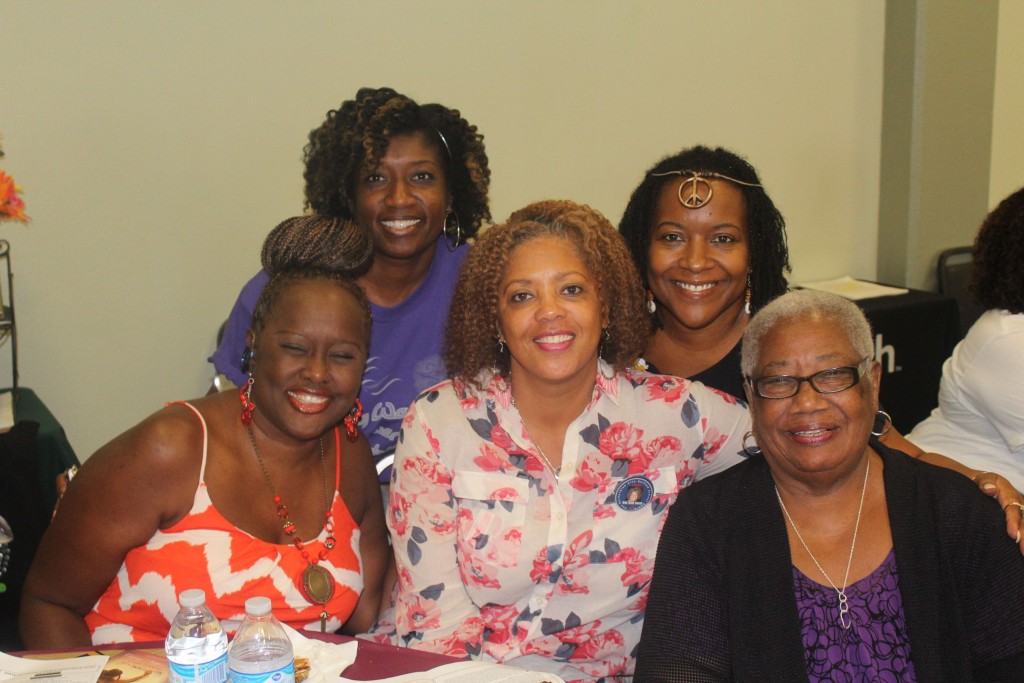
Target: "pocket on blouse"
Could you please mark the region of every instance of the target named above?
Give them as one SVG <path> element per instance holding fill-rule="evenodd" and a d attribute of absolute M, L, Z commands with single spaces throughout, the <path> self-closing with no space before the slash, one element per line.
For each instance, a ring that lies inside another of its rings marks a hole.
<path fill-rule="evenodd" d="M 498 473 L 482 472 L 456 472 L 452 480 L 452 489 L 455 497 L 482 501 L 493 500 L 506 500 L 525 503 L 529 497 L 529 480 Z"/>
<path fill-rule="evenodd" d="M 514 528 L 521 530 L 525 522 L 529 496 L 529 484 L 527 480 L 496 473 L 476 472 L 457 472 L 452 481 L 452 491 L 457 500 L 459 537 L 460 545 L 469 550 L 481 551 L 493 540 L 500 538 Z"/>

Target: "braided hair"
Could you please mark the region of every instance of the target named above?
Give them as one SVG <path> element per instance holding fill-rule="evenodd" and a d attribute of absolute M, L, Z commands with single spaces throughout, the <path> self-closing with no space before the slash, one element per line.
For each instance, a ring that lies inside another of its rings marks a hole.
<path fill-rule="evenodd" d="M 271 275 L 286 270 L 309 268 L 343 272 L 349 277 L 356 278 L 365 273 L 372 262 L 373 244 L 363 230 L 358 229 L 349 221 L 321 215 L 306 215 L 286 219 L 276 226 L 265 239 L 261 253 L 261 265 Z"/>
<path fill-rule="evenodd" d="M 296 282 L 314 280 L 334 281 L 353 295 L 363 311 L 364 335 L 369 340 L 371 319 L 369 302 L 364 291 L 355 279 L 368 270 L 373 254 L 372 239 L 368 233 L 350 221 L 323 216 L 311 215 L 290 218 L 282 222 L 271 231 L 265 239 L 260 260 L 270 278 L 257 300 L 251 327 L 254 335 L 258 336 L 283 291 Z"/>

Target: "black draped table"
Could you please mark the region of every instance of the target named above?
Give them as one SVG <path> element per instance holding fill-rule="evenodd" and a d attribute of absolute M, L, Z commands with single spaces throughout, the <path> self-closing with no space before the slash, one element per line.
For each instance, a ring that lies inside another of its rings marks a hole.
<path fill-rule="evenodd" d="M 959 340 L 959 313 L 956 301 L 951 297 L 912 289 L 907 294 L 869 298 L 856 301 L 870 322 L 874 333 L 874 356 L 882 365 L 880 397 L 882 406 L 892 416 L 895 427 L 905 435 L 938 405 L 938 391 L 943 364 Z"/>

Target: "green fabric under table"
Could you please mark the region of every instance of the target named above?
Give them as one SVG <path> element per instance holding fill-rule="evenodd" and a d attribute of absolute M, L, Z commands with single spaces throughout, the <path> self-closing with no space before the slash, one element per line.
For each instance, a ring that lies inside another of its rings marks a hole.
<path fill-rule="evenodd" d="M 56 501 L 55 479 L 56 475 L 80 463 L 66 437 L 63 427 L 32 389 L 20 387 L 14 405 L 15 422 L 31 421 L 39 424 L 39 429 L 34 444 L 43 499 L 47 509 L 52 509 Z"/>
<path fill-rule="evenodd" d="M 0 515 L 6 519 L 14 531 L 9 570 L 0 580 L 8 589 L 0 595 L 0 651 L 20 650 L 16 627 L 21 588 L 41 537 L 48 525 L 56 499 L 55 476 L 79 462 L 66 438 L 63 428 L 46 406 L 31 389 L 19 388 L 14 405 L 15 426 L 0 435 Z"/>

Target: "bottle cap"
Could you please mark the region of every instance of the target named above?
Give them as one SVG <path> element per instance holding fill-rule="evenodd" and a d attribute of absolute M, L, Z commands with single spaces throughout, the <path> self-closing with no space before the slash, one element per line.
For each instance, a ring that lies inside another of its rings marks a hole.
<path fill-rule="evenodd" d="M 194 608 L 199 607 L 205 604 L 205 592 L 201 589 L 187 589 L 189 590 L 182 591 L 179 596 L 179 602 L 182 607 L 189 608 Z"/>
<path fill-rule="evenodd" d="M 271 609 L 271 600 L 267 597 L 253 597 L 246 600 L 245 605 L 245 610 L 247 614 L 254 616 L 262 616 L 270 613 Z"/>

